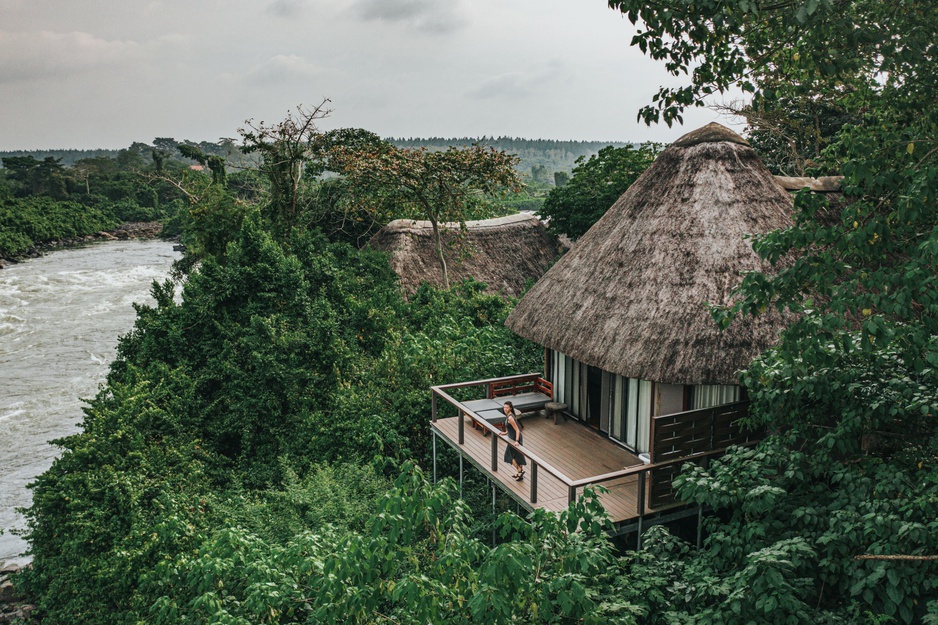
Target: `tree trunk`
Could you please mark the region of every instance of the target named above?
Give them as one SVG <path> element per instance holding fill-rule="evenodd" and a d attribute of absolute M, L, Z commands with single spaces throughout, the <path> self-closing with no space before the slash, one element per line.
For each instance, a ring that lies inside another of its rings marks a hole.
<path fill-rule="evenodd" d="M 442 274 L 443 288 L 449 290 L 449 286 L 447 266 L 444 257 L 442 248 L 441 233 L 436 219 L 430 219 L 433 230 L 433 241 L 436 251 Z"/>

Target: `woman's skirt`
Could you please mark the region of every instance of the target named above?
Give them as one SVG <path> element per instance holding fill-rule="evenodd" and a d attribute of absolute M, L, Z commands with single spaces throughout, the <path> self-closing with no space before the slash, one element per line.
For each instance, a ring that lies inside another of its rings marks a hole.
<path fill-rule="evenodd" d="M 510 440 L 506 445 L 506 449 L 504 455 L 504 462 L 510 462 L 513 460 L 517 465 L 526 465 L 526 459 L 524 455 L 514 447 L 514 446 Z M 519 444 L 523 444 L 523 435 L 518 441 Z"/>

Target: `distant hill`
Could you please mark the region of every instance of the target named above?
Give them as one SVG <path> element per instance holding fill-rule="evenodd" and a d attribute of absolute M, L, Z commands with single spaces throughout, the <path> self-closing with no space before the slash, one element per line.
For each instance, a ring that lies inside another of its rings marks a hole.
<path fill-rule="evenodd" d="M 517 155 L 521 160 L 518 167 L 519 173 L 531 175 L 533 168 L 539 168 L 546 180 L 551 180 L 554 172 L 571 172 L 577 158 L 592 156 L 605 146 L 624 147 L 629 143 L 609 141 L 569 141 L 482 136 L 472 137 L 386 138 L 389 142 L 399 147 L 409 148 L 424 147 L 433 150 L 444 150 L 450 147 L 461 147 L 477 144 L 488 146 Z M 30 150 L 0 151 L 0 157 L 32 156 L 39 161 L 50 156 L 61 160 L 62 165 L 71 166 L 77 161 L 88 158 L 103 157 L 115 158 L 124 150 L 94 149 L 85 150 L 67 149 L 52 149 L 48 150 Z M 196 146 L 209 154 L 225 155 L 232 166 L 247 166 L 251 160 L 237 153 L 237 147 L 228 139 L 217 143 L 205 142 L 195 143 L 187 141 L 179 142 Z M 149 158 L 150 150 L 171 148 L 173 139 L 154 139 L 158 146 L 137 142 L 125 149 Z"/>
<path fill-rule="evenodd" d="M 542 139 L 530 139 L 510 137 L 483 137 L 479 138 L 467 137 L 444 138 L 440 137 L 420 138 L 390 138 L 386 140 L 397 146 L 406 148 L 423 147 L 442 150 L 452 146 L 460 147 L 478 144 L 495 148 L 518 156 L 521 160 L 518 169 L 520 173 L 530 173 L 533 167 L 539 165 L 544 167 L 549 175 L 558 171 L 571 172 L 577 158 L 591 156 L 606 146 L 623 147 L 627 145 L 639 145 L 624 142 L 606 141 L 566 141 Z"/>
<path fill-rule="evenodd" d="M 72 166 L 76 161 L 89 158 L 105 157 L 110 158 L 116 158 L 118 154 L 121 150 L 105 149 L 91 149 L 87 150 L 67 149 L 52 149 L 50 150 L 22 150 L 0 151 L 0 158 L 9 157 L 18 157 L 31 156 L 40 161 L 50 156 L 57 159 L 61 159 L 61 163 L 66 166 Z"/>

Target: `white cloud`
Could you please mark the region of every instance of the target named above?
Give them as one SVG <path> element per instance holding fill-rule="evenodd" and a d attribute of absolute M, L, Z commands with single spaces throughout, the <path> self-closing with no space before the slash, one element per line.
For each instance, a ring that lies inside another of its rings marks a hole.
<path fill-rule="evenodd" d="M 266 12 L 285 19 L 294 19 L 300 17 L 304 10 L 307 4 L 306 0 L 275 0 L 267 7 Z"/>
<path fill-rule="evenodd" d="M 483 80 L 479 85 L 466 93 L 467 97 L 478 99 L 498 99 L 511 100 L 544 94 L 561 87 L 563 83 L 569 82 L 571 78 L 570 74 L 562 61 L 553 58 L 541 68 L 533 67 L 524 72 L 518 71 L 506 72 Z"/>
<path fill-rule="evenodd" d="M 133 64 L 139 60 L 141 45 L 133 41 L 103 39 L 86 32 L 72 32 L 64 33 L 48 31 L 30 32 L 12 32 L 0 31 L 0 81 L 4 82 L 66 76 L 96 69 Z"/>
<path fill-rule="evenodd" d="M 250 69 L 244 76 L 252 82 L 267 84 L 310 79 L 323 73 L 322 69 L 300 56 L 279 54 L 272 57 L 265 62 Z"/>
<path fill-rule="evenodd" d="M 468 22 L 457 0 L 354 0 L 352 9 L 362 19 L 368 21 L 381 21 L 403 24 L 415 30 L 435 34 L 445 34 L 466 27 Z"/>
<path fill-rule="evenodd" d="M 470 97 L 482 99 L 493 98 L 505 98 L 526 97 L 532 95 L 534 83 L 530 78 L 519 72 L 508 72 L 486 79 L 477 87 L 466 94 Z"/>

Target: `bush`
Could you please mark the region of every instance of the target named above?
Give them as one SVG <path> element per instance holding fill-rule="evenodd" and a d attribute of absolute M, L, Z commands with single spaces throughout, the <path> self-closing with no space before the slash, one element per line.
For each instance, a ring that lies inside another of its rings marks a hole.
<path fill-rule="evenodd" d="M 8 198 L 0 202 L 0 256 L 13 257 L 23 254 L 37 244 L 55 240 L 78 237 L 114 228 L 119 222 L 104 211 L 87 207 L 73 201 L 58 201 L 48 197 L 37 196 L 24 198 Z"/>
<path fill-rule="evenodd" d="M 141 206 L 136 200 L 129 198 L 125 198 L 108 204 L 106 209 L 118 220 L 124 222 L 139 222 L 158 221 L 163 218 L 164 214 L 159 208 L 155 207 Z"/>

